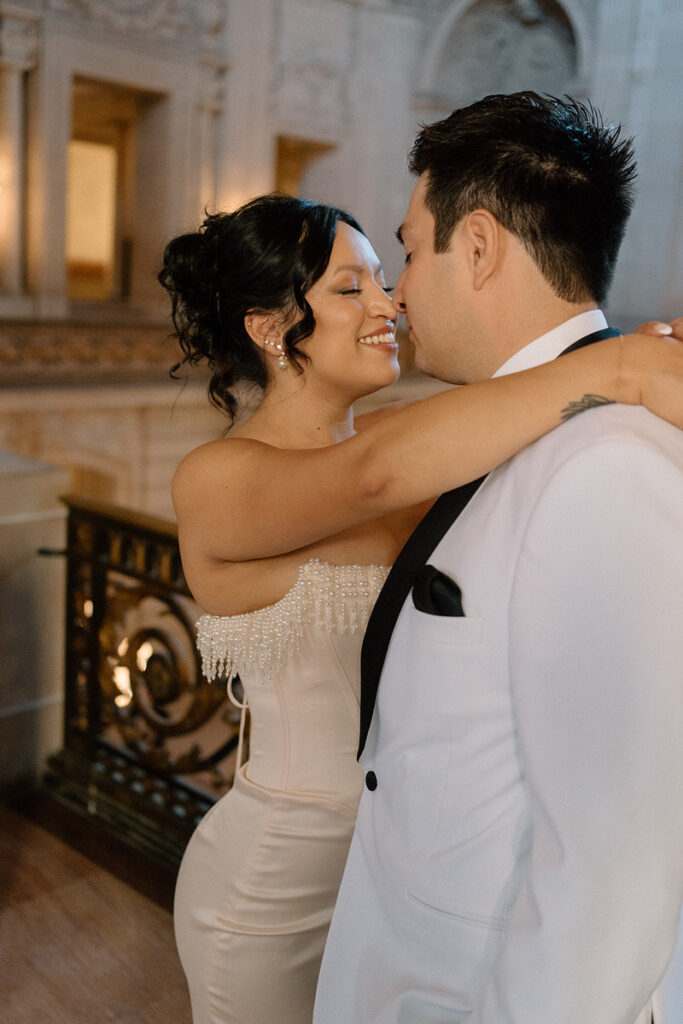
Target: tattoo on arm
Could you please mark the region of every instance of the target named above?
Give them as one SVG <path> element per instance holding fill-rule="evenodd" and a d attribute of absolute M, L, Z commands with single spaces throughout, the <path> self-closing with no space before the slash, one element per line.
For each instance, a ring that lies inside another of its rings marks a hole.
<path fill-rule="evenodd" d="M 586 394 L 578 401 L 571 402 L 567 407 L 562 410 L 561 415 L 562 422 L 565 422 L 571 418 L 589 409 L 604 405 L 615 404 L 613 400 L 594 394 Z"/>

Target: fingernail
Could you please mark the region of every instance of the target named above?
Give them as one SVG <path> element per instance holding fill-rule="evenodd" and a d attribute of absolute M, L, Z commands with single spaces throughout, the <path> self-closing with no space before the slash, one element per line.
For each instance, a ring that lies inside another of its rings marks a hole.
<path fill-rule="evenodd" d="M 666 324 L 659 324 L 654 327 L 654 330 L 660 335 L 670 335 L 673 333 L 673 329 L 670 325 Z"/>

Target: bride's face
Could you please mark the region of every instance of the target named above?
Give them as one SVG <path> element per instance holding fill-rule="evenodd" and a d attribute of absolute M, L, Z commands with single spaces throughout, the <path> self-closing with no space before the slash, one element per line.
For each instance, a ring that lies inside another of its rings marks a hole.
<path fill-rule="evenodd" d="M 397 313 L 386 290 L 382 267 L 367 238 L 341 220 L 338 224 L 327 270 L 305 295 L 314 313 L 316 325 L 313 333 L 301 346 L 311 360 L 305 367 L 306 379 L 327 390 L 330 396 L 350 402 L 394 382 L 399 375 L 398 350 L 395 334 Z"/>

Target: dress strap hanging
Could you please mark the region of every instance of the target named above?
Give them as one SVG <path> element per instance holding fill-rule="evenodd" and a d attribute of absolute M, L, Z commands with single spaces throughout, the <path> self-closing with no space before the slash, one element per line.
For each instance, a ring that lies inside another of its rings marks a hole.
<path fill-rule="evenodd" d="M 227 687 L 228 698 L 234 706 L 240 709 L 240 718 L 235 775 L 240 770 L 243 764 L 244 750 L 244 739 L 246 724 L 249 708 L 248 699 L 245 694 L 242 702 L 234 695 L 233 684 L 236 675 L 231 675 Z"/>

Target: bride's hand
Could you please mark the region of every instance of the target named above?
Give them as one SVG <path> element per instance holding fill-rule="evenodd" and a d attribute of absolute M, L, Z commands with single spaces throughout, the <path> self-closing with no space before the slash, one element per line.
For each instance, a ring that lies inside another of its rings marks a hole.
<path fill-rule="evenodd" d="M 635 361 L 641 403 L 654 413 L 683 429 L 683 331 L 683 318 L 676 318 L 668 324 L 655 320 L 638 326 L 635 334 L 624 337 L 626 355 L 625 368 L 633 366 L 631 359 Z M 646 342 L 644 336 L 650 336 Z"/>
<path fill-rule="evenodd" d="M 672 320 L 668 323 L 659 321 L 650 321 L 639 325 L 635 328 L 634 333 L 663 337 L 668 336 L 683 341 L 683 316 Z"/>

